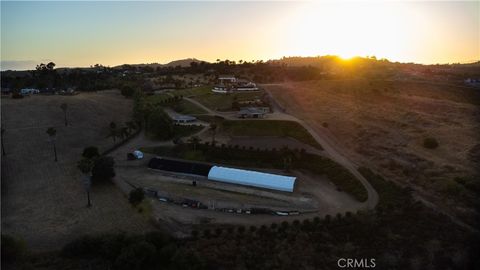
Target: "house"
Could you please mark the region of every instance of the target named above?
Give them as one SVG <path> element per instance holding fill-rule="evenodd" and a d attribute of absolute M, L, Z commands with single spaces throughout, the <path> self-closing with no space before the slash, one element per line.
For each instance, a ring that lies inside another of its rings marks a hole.
<path fill-rule="evenodd" d="M 464 83 L 467 85 L 474 87 L 480 87 L 480 79 L 473 79 L 469 78 L 465 80 L 464 79 Z"/>
<path fill-rule="evenodd" d="M 270 109 L 269 107 L 242 107 L 238 113 L 237 112 L 237 117 L 242 118 L 264 118 L 266 113 L 267 113 L 271 110 Z"/>
<path fill-rule="evenodd" d="M 197 119 L 197 118 L 193 116 L 185 115 L 175 114 L 177 115 L 173 115 L 172 118 L 173 121 L 178 124 L 185 123 L 191 123 L 196 121 Z"/>
<path fill-rule="evenodd" d="M 255 91 L 259 90 L 255 83 L 249 81 L 244 79 L 239 79 L 234 76 L 230 75 L 220 75 L 218 78 L 218 83 L 216 84 L 212 90 L 212 92 L 219 93 L 227 93 L 235 91 Z"/>

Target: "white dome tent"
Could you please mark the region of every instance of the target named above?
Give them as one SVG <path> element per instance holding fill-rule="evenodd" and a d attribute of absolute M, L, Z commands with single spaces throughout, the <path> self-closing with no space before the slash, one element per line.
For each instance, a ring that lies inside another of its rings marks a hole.
<path fill-rule="evenodd" d="M 276 190 L 288 192 L 293 192 L 296 177 L 279 175 L 272 174 L 254 171 L 223 167 L 217 166 L 213 166 L 210 170 L 208 174 L 208 179 L 210 180 L 229 183 L 263 188 Z"/>

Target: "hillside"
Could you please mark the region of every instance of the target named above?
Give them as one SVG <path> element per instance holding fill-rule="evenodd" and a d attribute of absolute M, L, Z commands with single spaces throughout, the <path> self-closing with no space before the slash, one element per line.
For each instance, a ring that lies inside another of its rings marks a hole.
<path fill-rule="evenodd" d="M 387 178 L 415 188 L 421 193 L 440 201 L 458 214 L 468 216 L 470 212 L 466 209 L 475 204 L 478 191 L 478 182 L 474 181 L 480 167 L 479 153 L 480 113 L 478 106 L 480 99 L 478 91 L 466 88 L 413 82 L 353 80 L 336 80 L 278 84 L 265 86 L 288 112 L 304 120 L 321 133 L 325 134 L 338 142 L 357 164 L 373 168 Z M 435 149 L 429 149 L 423 146 L 425 138 L 434 138 L 439 146 Z"/>

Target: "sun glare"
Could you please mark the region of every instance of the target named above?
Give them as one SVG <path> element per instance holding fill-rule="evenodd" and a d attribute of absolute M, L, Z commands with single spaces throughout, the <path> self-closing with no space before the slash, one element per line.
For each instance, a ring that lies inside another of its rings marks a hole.
<path fill-rule="evenodd" d="M 303 56 L 325 54 L 337 55 L 344 59 L 349 59 L 355 56 L 361 56 L 374 55 L 378 57 L 390 57 L 399 58 L 405 53 L 404 42 L 397 42 L 405 33 L 407 25 L 399 25 L 398 13 L 389 6 L 347 3 L 331 5 L 308 3 L 300 7 L 293 15 L 284 21 L 286 30 L 285 39 L 281 42 L 282 54 Z"/>

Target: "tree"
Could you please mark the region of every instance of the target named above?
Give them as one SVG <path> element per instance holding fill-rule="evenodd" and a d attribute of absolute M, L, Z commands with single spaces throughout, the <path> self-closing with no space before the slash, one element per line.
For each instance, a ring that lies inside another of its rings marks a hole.
<path fill-rule="evenodd" d="M 135 89 L 133 87 L 129 86 L 123 86 L 121 90 L 121 93 L 124 97 L 128 98 L 133 96 L 135 91 Z"/>
<path fill-rule="evenodd" d="M 153 269 L 152 265 L 155 265 L 156 250 L 155 246 L 143 240 L 139 242 L 133 243 L 133 244 L 121 249 L 121 253 L 119 255 L 116 259 L 114 265 L 114 269 L 124 270 L 130 270 Z"/>
<path fill-rule="evenodd" d="M 94 183 L 97 182 L 103 182 L 107 180 L 109 180 L 115 176 L 114 165 L 114 160 L 112 157 L 108 156 L 104 156 L 97 158 L 94 162 L 94 164 L 92 170 L 92 180 Z"/>
<path fill-rule="evenodd" d="M 107 137 L 112 137 L 113 139 L 113 140 L 114 145 L 116 141 L 116 137 L 119 135 L 119 131 L 117 130 L 117 126 L 115 122 L 112 121 L 109 125 L 109 133 Z"/>
<path fill-rule="evenodd" d="M 77 163 L 77 167 L 83 174 L 88 175 L 90 174 L 94 165 L 94 160 L 87 158 L 83 158 Z"/>
<path fill-rule="evenodd" d="M 60 107 L 64 113 L 64 117 L 65 125 L 66 126 L 68 125 L 67 118 L 67 111 L 68 105 L 66 103 L 62 103 L 60 106 Z"/>
<path fill-rule="evenodd" d="M 195 153 L 196 152 L 196 148 L 197 146 L 201 141 L 201 139 L 197 136 L 193 136 L 187 141 L 193 145 L 193 149 Z"/>
<path fill-rule="evenodd" d="M 211 123 L 209 127 L 209 128 L 212 133 L 212 146 L 216 145 L 215 144 L 215 137 L 217 128 L 217 124 L 215 123 Z"/>
<path fill-rule="evenodd" d="M 49 138 L 53 145 L 54 152 L 55 158 L 55 162 L 59 161 L 58 160 L 57 158 L 56 143 L 55 145 L 56 137 L 56 129 L 52 127 L 49 127 L 46 132 L 49 136 Z"/>
<path fill-rule="evenodd" d="M 174 127 L 173 122 L 169 116 L 164 111 L 162 107 L 157 107 L 151 112 L 149 116 L 147 125 L 149 133 L 155 136 L 156 138 L 164 140 L 170 139 L 174 137 Z"/>
<path fill-rule="evenodd" d="M 95 159 L 83 157 L 77 164 L 77 168 L 84 174 L 84 182 L 85 188 L 87 195 L 87 207 L 91 207 L 90 194 L 91 179 L 91 175 L 92 169 L 94 165 L 94 160 Z M 85 154 L 85 149 L 84 152 Z M 95 155 L 94 158 L 96 157 Z"/>
<path fill-rule="evenodd" d="M 82 155 L 84 158 L 88 159 L 92 159 L 96 157 L 100 156 L 98 148 L 94 146 L 91 146 L 84 148 Z"/>
<path fill-rule="evenodd" d="M 135 130 L 137 129 L 137 124 L 133 121 L 127 121 L 129 122 L 125 122 L 125 124 L 128 129 L 129 133 L 130 133 Z"/>
<path fill-rule="evenodd" d="M 129 196 L 129 202 L 133 205 L 135 206 L 142 202 L 144 200 L 145 196 L 144 192 L 142 188 L 137 188 L 130 191 Z"/>
<path fill-rule="evenodd" d="M 5 156 L 6 154 L 4 144 L 4 134 L 6 131 L 6 130 L 2 125 L 1 130 L 1 141 L 2 155 Z"/>
<path fill-rule="evenodd" d="M 289 171 L 291 167 L 292 161 L 292 157 L 293 153 L 292 152 L 288 147 L 289 146 L 283 146 L 281 150 L 282 154 L 283 161 L 284 165 L 284 169 L 285 171 Z"/>
<path fill-rule="evenodd" d="M 438 141 L 434 138 L 432 138 L 428 137 L 430 138 L 425 138 L 423 144 L 424 147 L 429 149 L 433 149 L 437 148 L 439 144 L 438 145 Z"/>

